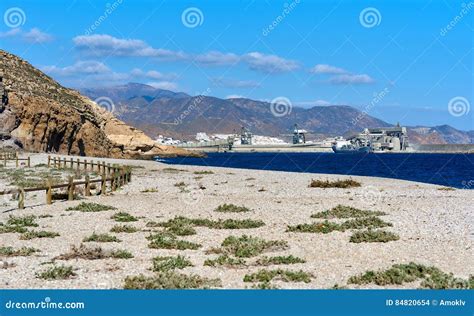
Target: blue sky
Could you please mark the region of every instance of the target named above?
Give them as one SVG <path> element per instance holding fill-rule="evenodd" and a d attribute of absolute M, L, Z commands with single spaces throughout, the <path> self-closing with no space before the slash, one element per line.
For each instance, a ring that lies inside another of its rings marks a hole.
<path fill-rule="evenodd" d="M 78 88 L 121 84 L 128 82 L 139 82 L 194 95 L 204 93 L 219 97 L 239 96 L 270 101 L 278 97 L 287 97 L 294 106 L 341 104 L 351 105 L 392 123 L 399 121 L 405 125 L 433 125 L 448 124 L 464 130 L 474 129 L 473 88 L 473 30 L 474 2 L 438 0 L 330 1 L 301 0 L 275 1 L 256 0 L 250 1 L 180 1 L 175 0 L 155 1 L 132 0 L 86 1 L 18 1 L 2 0 L 0 8 L 4 21 L 0 21 L 0 47 L 24 58 L 66 86 Z"/>

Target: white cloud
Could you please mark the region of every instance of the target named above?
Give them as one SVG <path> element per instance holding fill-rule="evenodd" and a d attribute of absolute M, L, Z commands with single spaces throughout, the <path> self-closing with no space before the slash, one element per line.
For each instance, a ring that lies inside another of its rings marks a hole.
<path fill-rule="evenodd" d="M 40 30 L 39 28 L 33 28 L 26 32 L 17 27 L 6 32 L 0 33 L 0 38 L 17 38 L 30 43 L 44 43 L 52 41 L 54 39 L 53 36 Z"/>
<path fill-rule="evenodd" d="M 100 62 L 96 61 L 79 61 L 71 66 L 62 67 L 52 66 L 48 66 L 42 67 L 43 71 L 51 75 L 68 76 L 73 76 L 81 74 L 97 74 L 110 73 L 111 71 L 106 65 Z"/>
<path fill-rule="evenodd" d="M 243 56 L 243 60 L 247 63 L 250 69 L 266 73 L 272 73 L 287 72 L 295 70 L 299 68 L 298 62 L 292 60 L 288 60 L 275 55 L 267 55 L 257 52 L 252 52 Z"/>
<path fill-rule="evenodd" d="M 326 64 L 318 64 L 311 68 L 310 71 L 311 73 L 320 74 L 345 74 L 349 72 L 344 69 Z"/>
<path fill-rule="evenodd" d="M 149 85 L 155 88 L 160 89 L 175 91 L 179 90 L 178 89 L 178 87 L 176 83 L 167 81 L 162 81 L 158 82 L 148 82 L 147 85 Z"/>
<path fill-rule="evenodd" d="M 41 30 L 37 28 L 34 28 L 29 31 L 24 33 L 23 36 L 26 41 L 33 43 L 42 43 L 49 42 L 53 40 L 53 38 L 51 35 L 41 31 Z"/>
<path fill-rule="evenodd" d="M 214 78 L 213 80 L 212 78 L 212 83 L 217 86 L 229 88 L 251 88 L 260 87 L 260 85 L 258 82 L 250 80 L 238 80 L 222 78 Z"/>
<path fill-rule="evenodd" d="M 86 35 L 78 36 L 73 39 L 76 48 L 88 55 L 101 56 L 111 56 L 134 57 L 153 57 L 168 60 L 177 60 L 186 58 L 185 53 L 158 48 L 158 49 L 152 47 L 142 40 L 132 39 L 120 39 L 107 35 L 102 35 L 99 34 L 95 35 Z"/>
<path fill-rule="evenodd" d="M 6 32 L 0 32 L 0 38 L 6 38 L 13 37 L 18 35 L 22 33 L 21 29 L 17 28 L 14 28 Z"/>
<path fill-rule="evenodd" d="M 275 55 L 268 55 L 258 52 L 253 52 L 243 55 L 238 55 L 234 53 L 225 53 L 217 51 L 212 51 L 196 55 L 183 52 L 152 47 L 144 41 L 136 39 L 122 39 L 104 34 L 95 34 L 93 35 L 83 35 L 74 37 L 73 40 L 76 49 L 86 55 L 95 56 L 145 57 L 151 57 L 166 61 L 170 61 L 183 60 L 188 62 L 193 61 L 202 65 L 211 66 L 220 66 L 233 65 L 242 62 L 248 65 L 251 70 L 267 73 L 277 73 L 293 71 L 299 68 L 299 64 L 295 61 L 286 59 Z"/>
<path fill-rule="evenodd" d="M 245 97 L 241 95 L 237 95 L 233 94 L 235 95 L 230 95 L 226 96 L 226 99 L 232 99 L 245 98 Z"/>
<path fill-rule="evenodd" d="M 308 101 L 300 102 L 296 102 L 295 105 L 303 107 L 323 106 L 325 106 L 331 105 L 331 103 L 325 100 L 316 100 L 314 101 Z"/>
<path fill-rule="evenodd" d="M 335 84 L 369 84 L 374 83 L 374 81 L 369 75 L 365 74 L 359 74 L 355 75 L 351 74 L 343 74 L 345 75 L 340 75 L 330 78 L 329 82 Z"/>
<path fill-rule="evenodd" d="M 239 62 L 240 58 L 238 55 L 231 53 L 224 53 L 216 51 L 212 51 L 205 54 L 198 55 L 195 57 L 195 61 L 199 63 L 204 65 L 217 66 L 230 65 L 235 64 Z"/>
<path fill-rule="evenodd" d="M 177 75 L 173 73 L 167 74 L 162 73 L 154 70 L 146 71 L 146 72 L 138 68 L 134 68 L 130 73 L 131 78 L 132 77 L 139 77 L 152 79 L 157 80 L 172 80 L 177 78 Z"/>

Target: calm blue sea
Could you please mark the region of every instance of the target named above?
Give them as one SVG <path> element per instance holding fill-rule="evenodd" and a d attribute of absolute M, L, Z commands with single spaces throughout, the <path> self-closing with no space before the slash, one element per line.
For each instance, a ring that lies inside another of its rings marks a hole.
<path fill-rule="evenodd" d="M 474 190 L 474 154 L 424 154 L 420 153 L 386 154 L 344 154 L 322 153 L 210 153 L 207 158 L 175 158 L 159 159 L 159 161 L 171 164 L 210 166 L 237 168 L 314 173 L 370 176 L 401 179 L 442 185 Z"/>

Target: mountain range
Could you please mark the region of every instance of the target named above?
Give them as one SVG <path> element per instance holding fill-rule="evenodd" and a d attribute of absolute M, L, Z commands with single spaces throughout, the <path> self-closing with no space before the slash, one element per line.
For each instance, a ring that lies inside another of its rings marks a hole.
<path fill-rule="evenodd" d="M 168 91 L 137 83 L 130 83 L 124 85 L 102 88 L 94 88 L 84 89 L 80 92 L 113 112 L 115 116 L 127 123 L 142 130 L 152 138 L 160 134 L 180 139 L 193 139 L 197 132 L 205 132 L 209 134 L 227 134 L 235 132 L 244 127 L 256 134 L 268 136 L 280 136 L 291 132 L 295 123 L 302 129 L 309 131 L 315 139 L 330 136 L 349 136 L 359 132 L 366 128 L 393 126 L 394 123 L 389 123 L 364 113 L 353 107 L 345 105 L 329 105 L 306 108 L 292 106 L 284 102 L 275 104 L 243 98 L 222 99 L 206 95 L 191 96 L 185 93 Z M 446 125 L 432 127 L 422 126 L 408 127 L 410 142 L 422 144 L 444 144 L 448 143 L 459 144 L 474 143 L 474 131 L 462 131 Z M 112 100 L 104 104 L 99 101 L 105 98 Z"/>

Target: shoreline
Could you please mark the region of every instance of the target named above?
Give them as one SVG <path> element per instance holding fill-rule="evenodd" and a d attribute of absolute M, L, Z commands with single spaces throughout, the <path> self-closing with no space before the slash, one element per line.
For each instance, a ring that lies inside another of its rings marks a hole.
<path fill-rule="evenodd" d="M 154 274 L 150 270 L 152 258 L 157 256 L 182 255 L 189 259 L 193 265 L 177 272 L 220 279 L 225 289 L 248 288 L 253 284 L 243 282 L 244 275 L 263 269 L 277 269 L 300 270 L 315 275 L 309 283 L 274 282 L 279 288 L 331 288 L 336 284 L 353 288 L 383 288 L 375 285 L 347 285 L 348 278 L 370 270 L 385 269 L 394 264 L 414 262 L 437 267 L 458 277 L 466 278 L 473 274 L 474 258 L 472 254 L 474 223 L 471 207 L 474 201 L 474 192 L 470 190 L 444 191 L 442 186 L 403 180 L 357 176 L 331 175 L 215 167 L 164 164 L 155 161 L 102 159 L 111 163 L 117 162 L 135 166 L 131 183 L 112 195 L 89 197 L 82 201 L 58 201 L 49 206 L 41 203 L 43 196 L 38 197 L 38 203 L 27 204 L 25 210 L 0 211 L 0 222 L 5 222 L 9 216 L 48 215 L 53 217 L 37 218 L 38 229 L 57 232 L 60 237 L 22 240 L 14 233 L 2 234 L 2 246 L 39 248 L 42 252 L 30 257 L 10 257 L 2 259 L 17 266 L 2 270 L 0 285 L 4 288 L 122 288 L 126 276 L 142 274 L 149 276 Z M 393 224 L 386 229 L 399 235 L 400 240 L 383 243 L 349 243 L 350 231 L 322 234 L 286 232 L 286 226 L 314 222 L 310 214 L 327 210 L 339 204 L 387 213 L 382 219 Z M 243 268 L 211 267 L 202 265 L 206 259 L 215 259 L 218 255 L 206 254 L 206 250 L 219 246 L 226 237 L 248 235 L 269 240 L 285 240 L 290 245 L 288 249 L 263 254 L 267 256 L 291 255 L 302 258 L 307 262 L 282 266 L 248 266 Z M 203 245 L 197 250 L 150 249 L 146 238 L 152 230 L 145 225 L 151 221 L 166 221 L 177 216 L 213 219 L 250 219 L 263 221 L 266 226 L 249 229 L 215 229 L 204 227 L 196 227 L 197 234 L 179 238 Z M 83 239 L 93 233 L 108 233 L 115 224 L 130 224 L 138 228 L 139 232 L 114 234 L 123 242 L 101 243 L 84 243 L 110 249 L 126 249 L 134 255 L 133 259 L 73 260 L 57 260 L 57 264 L 73 265 L 77 276 L 68 280 L 45 281 L 35 277 L 35 273 L 42 270 L 55 257 L 69 251 L 71 245 L 79 245 Z M 362 183 L 360 188 L 339 189 L 308 188 L 311 179 L 330 180 L 350 178 Z M 90 213 L 64 211 L 67 207 L 75 206 L 84 201 L 117 207 L 117 211 Z M 245 206 L 252 210 L 248 213 L 217 213 L 213 209 L 225 203 Z M 137 217 L 138 221 L 130 223 L 117 223 L 109 217 L 119 211 Z M 398 286 L 386 286 L 386 288 L 417 288 L 419 283 L 408 283 Z M 45 154 L 36 154 L 31 158 L 34 165 L 44 160 Z M 184 183 L 184 190 L 175 184 Z"/>

